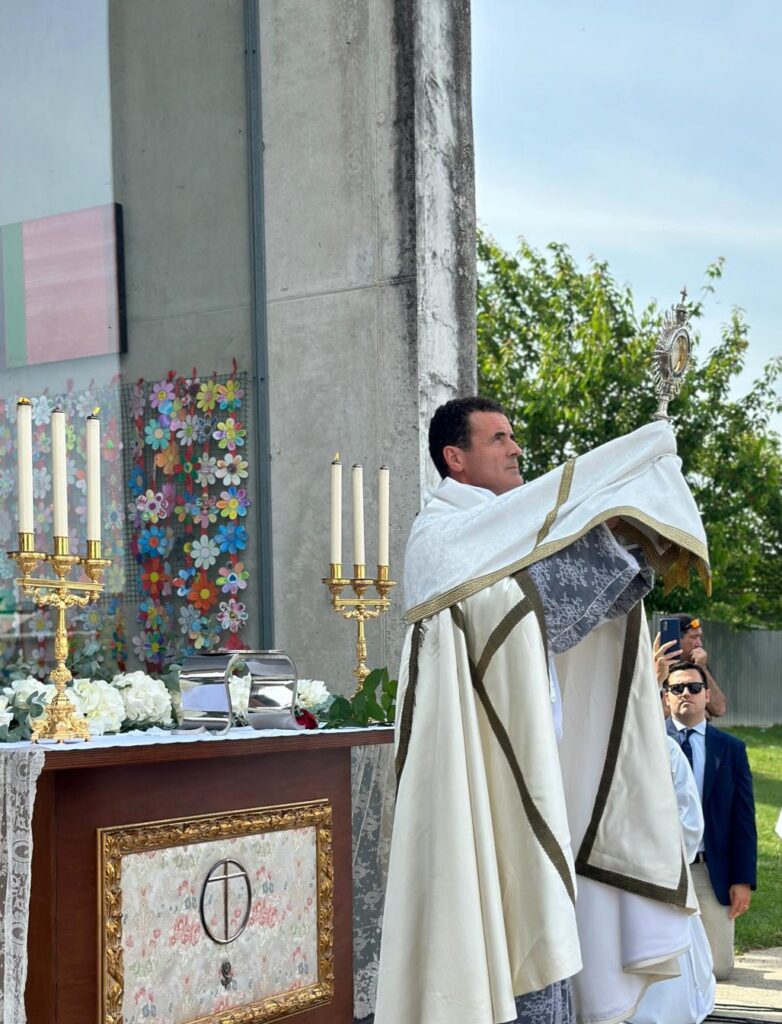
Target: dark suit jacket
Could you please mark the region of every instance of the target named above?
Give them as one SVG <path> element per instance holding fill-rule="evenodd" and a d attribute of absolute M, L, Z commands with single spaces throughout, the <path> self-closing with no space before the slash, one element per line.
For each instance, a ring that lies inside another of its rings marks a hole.
<path fill-rule="evenodd" d="M 752 780 L 744 742 L 707 724 L 706 731 L 706 760 L 704 777 L 703 810 L 705 822 L 704 841 L 707 867 L 714 892 L 719 902 L 724 905 L 730 905 L 729 886 L 736 884 L 747 884 L 756 889 L 757 840 Z M 667 719 L 667 732 L 677 740 L 677 731 L 672 719 Z"/>

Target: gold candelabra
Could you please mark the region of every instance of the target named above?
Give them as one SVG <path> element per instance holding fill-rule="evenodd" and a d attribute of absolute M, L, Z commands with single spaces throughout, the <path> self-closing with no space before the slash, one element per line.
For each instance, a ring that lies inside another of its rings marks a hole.
<path fill-rule="evenodd" d="M 24 593 L 29 596 L 41 607 L 48 606 L 57 609 L 57 624 L 54 641 L 55 666 L 50 675 L 57 691 L 42 715 L 34 721 L 31 742 L 42 740 L 61 742 L 89 738 L 88 723 L 78 712 L 65 694 L 65 688 L 73 676 L 65 664 L 70 650 L 66 624 L 66 610 L 74 606 L 82 607 L 97 599 L 103 589 L 102 574 L 112 560 L 101 558 L 101 541 L 88 540 L 86 558 L 70 555 L 68 537 L 55 536 L 53 554 L 34 551 L 34 533 L 19 532 L 19 550 L 7 552 L 18 564 L 21 576 L 15 580 Z M 50 562 L 56 578 L 35 577 L 31 574 L 40 562 Z M 80 563 L 90 581 L 72 581 L 68 579 L 74 567 Z"/>
<path fill-rule="evenodd" d="M 356 663 L 353 673 L 357 680 L 357 691 L 361 686 L 365 678 L 370 674 L 366 664 L 367 650 L 364 624 L 366 620 L 375 619 L 390 607 L 389 590 L 397 584 L 388 577 L 389 569 L 388 565 L 377 565 L 377 579 L 370 579 L 365 577 L 365 564 L 354 564 L 354 578 L 343 578 L 341 563 L 330 563 L 330 576 L 321 581 L 330 589 L 332 606 L 344 619 L 357 622 Z M 353 589 L 355 597 L 342 597 L 342 591 L 349 587 Z M 371 586 L 375 589 L 378 596 L 365 596 Z"/>

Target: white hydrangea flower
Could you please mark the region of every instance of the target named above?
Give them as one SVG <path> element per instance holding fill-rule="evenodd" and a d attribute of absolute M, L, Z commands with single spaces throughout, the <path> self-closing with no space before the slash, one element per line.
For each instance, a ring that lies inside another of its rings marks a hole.
<path fill-rule="evenodd" d="M 138 671 L 116 675 L 111 684 L 118 689 L 124 702 L 126 719 L 132 723 L 168 726 L 173 725 L 171 696 L 161 680 L 154 679 L 139 669 Z"/>
<path fill-rule="evenodd" d="M 77 700 L 77 706 L 88 722 L 91 735 L 100 735 L 119 732 L 125 717 L 125 703 L 121 694 L 114 686 L 103 680 L 93 680 L 83 678 L 74 680 L 71 689 Z"/>
<path fill-rule="evenodd" d="M 34 694 L 38 694 L 42 703 L 47 704 L 56 692 L 55 684 L 46 684 L 31 675 L 21 679 L 15 680 L 2 691 L 7 697 L 10 703 L 21 709 L 27 709 L 30 697 Z"/>
<path fill-rule="evenodd" d="M 233 675 L 229 682 L 229 687 L 232 706 L 234 714 L 244 717 L 246 716 L 248 709 L 251 684 L 251 676 L 249 673 L 243 676 Z"/>
<path fill-rule="evenodd" d="M 297 685 L 297 701 L 300 705 L 309 710 L 314 712 L 322 709 L 331 699 L 332 695 L 322 680 L 303 679 L 299 679 Z"/>
<path fill-rule="evenodd" d="M 0 727 L 5 726 L 10 727 L 14 714 L 13 710 L 9 705 L 8 697 L 0 694 Z"/>

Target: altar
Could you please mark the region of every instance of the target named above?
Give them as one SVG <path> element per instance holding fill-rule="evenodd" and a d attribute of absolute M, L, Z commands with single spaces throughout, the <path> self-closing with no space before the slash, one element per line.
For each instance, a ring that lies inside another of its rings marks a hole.
<path fill-rule="evenodd" d="M 361 775 L 368 754 L 381 774 L 387 771 L 393 730 L 386 728 L 261 733 L 239 727 L 223 738 L 174 734 L 101 737 L 78 746 L 35 748 L 20 744 L 15 750 L 43 760 L 34 801 L 25 1005 L 29 1024 L 102 1022 L 266 1022 L 297 1013 L 314 1022 L 345 1022 L 354 1020 L 353 864 L 367 805 Z M 357 807 L 359 827 L 351 822 Z"/>

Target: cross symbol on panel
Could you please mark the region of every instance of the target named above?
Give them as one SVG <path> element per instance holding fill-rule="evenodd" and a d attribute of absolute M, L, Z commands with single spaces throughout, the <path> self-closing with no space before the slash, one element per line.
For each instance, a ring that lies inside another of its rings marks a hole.
<path fill-rule="evenodd" d="M 251 885 L 248 873 L 240 862 L 226 858 L 215 863 L 209 871 L 202 885 L 200 901 L 200 913 L 202 926 L 212 941 L 221 944 L 228 944 L 234 941 L 243 931 L 247 923 L 251 908 Z M 205 905 L 209 885 L 223 885 L 222 897 L 223 923 L 223 938 L 219 937 L 213 933 L 206 918 Z M 229 929 L 232 917 L 231 912 L 230 883 L 231 879 L 243 879 L 245 884 L 245 908 L 239 926 L 229 936 Z"/>

